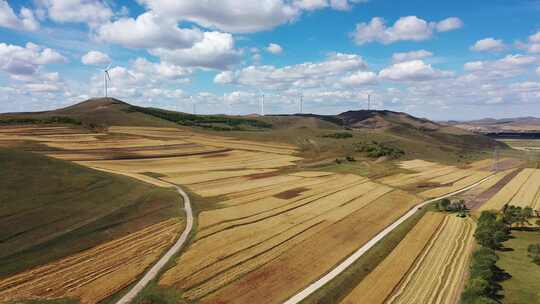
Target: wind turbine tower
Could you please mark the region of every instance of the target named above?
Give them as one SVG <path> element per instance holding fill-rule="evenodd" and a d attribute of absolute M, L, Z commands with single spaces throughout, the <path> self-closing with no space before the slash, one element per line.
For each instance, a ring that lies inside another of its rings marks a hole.
<path fill-rule="evenodd" d="M 111 63 L 103 70 L 104 74 L 104 95 L 106 99 L 108 96 L 108 86 L 110 79 L 109 71 L 112 63 Z"/>
<path fill-rule="evenodd" d="M 260 115 L 262 116 L 266 115 L 264 113 L 264 93 L 261 92 L 260 108 Z"/>
<path fill-rule="evenodd" d="M 193 96 L 190 96 L 190 99 L 192 104 L 193 110 L 192 109 L 192 114 L 196 115 L 196 103 L 194 101 Z"/>
<path fill-rule="evenodd" d="M 368 112 L 370 110 L 371 100 L 371 94 L 368 94 Z"/>
<path fill-rule="evenodd" d="M 303 114 L 303 95 L 304 94 L 300 93 L 299 98 L 299 113 L 302 114 Z"/>
<path fill-rule="evenodd" d="M 224 102 L 226 104 L 227 108 L 227 113 L 230 117 L 232 115 L 231 106 L 231 100 L 227 101 L 226 94 L 225 92 L 223 96 Z"/>

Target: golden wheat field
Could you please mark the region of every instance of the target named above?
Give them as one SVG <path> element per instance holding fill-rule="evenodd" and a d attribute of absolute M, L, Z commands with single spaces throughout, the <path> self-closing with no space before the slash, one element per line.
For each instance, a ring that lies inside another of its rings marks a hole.
<path fill-rule="evenodd" d="M 72 298 L 79 299 L 81 303 L 96 303 L 106 298 L 130 284 L 172 244 L 182 230 L 183 223 L 177 219 L 170 219 L 163 222 L 149 226 L 141 230 L 123 237 L 100 245 L 72 256 L 0 280 L 0 302 L 22 299 L 41 299 Z"/>
<path fill-rule="evenodd" d="M 460 190 L 485 178 L 494 173 L 489 171 L 491 160 L 484 160 L 473 163 L 465 168 L 458 167 L 439 164 L 422 160 L 412 160 L 400 162 L 399 167 L 412 171 L 411 173 L 401 173 L 384 177 L 378 180 L 379 182 L 387 185 L 416 193 L 420 196 L 427 199 L 437 197 Z"/>
<path fill-rule="evenodd" d="M 479 209 L 479 211 L 492 209 L 497 210 L 502 209 L 505 204 L 507 204 L 524 207 L 530 207 L 536 210 L 540 209 L 540 169 L 526 168 L 520 172 L 488 201 Z"/>
<path fill-rule="evenodd" d="M 24 136 L 25 140 L 34 140 L 45 146 L 39 152 L 96 169 L 128 176 L 162 187 L 169 187 L 173 184 L 183 185 L 198 196 L 218 200 L 217 207 L 199 213 L 197 232 L 190 246 L 160 278 L 159 285 L 181 288 L 185 298 L 203 303 L 280 303 L 328 271 L 425 198 L 445 194 L 465 187 L 492 173 L 474 167 L 466 169 L 418 160 L 402 162 L 400 166 L 412 172 L 373 180 L 356 175 L 313 171 L 281 170 L 293 167 L 300 158 L 295 147 L 284 144 L 262 143 L 215 136 L 172 128 L 111 127 L 107 133 L 89 134 L 63 128 L 61 136 L 54 137 L 54 130 L 29 127 L 0 134 L 0 144 L 3 136 L 11 137 Z M 113 290 L 98 292 L 86 297 L 80 288 L 78 293 L 60 288 L 61 293 L 49 293 L 85 298 L 86 303 L 93 303 L 103 296 L 111 294 Z M 80 271 L 72 280 L 85 281 L 85 275 Z M 12 290 L 25 284 L 13 278 Z M 88 267 L 74 262 L 71 267 Z M 430 223 L 436 223 L 435 216 L 431 216 Z M 47 296 L 49 291 L 37 290 Z M 66 136 L 70 140 L 58 140 Z"/>
<path fill-rule="evenodd" d="M 407 235 L 384 261 L 361 282 L 342 302 L 347 304 L 360 303 L 424 303 L 428 304 L 437 303 L 457 303 L 459 294 L 465 276 L 469 258 L 473 243 L 473 222 L 469 219 L 463 219 L 450 215 L 445 215 L 438 213 L 427 213 Z"/>

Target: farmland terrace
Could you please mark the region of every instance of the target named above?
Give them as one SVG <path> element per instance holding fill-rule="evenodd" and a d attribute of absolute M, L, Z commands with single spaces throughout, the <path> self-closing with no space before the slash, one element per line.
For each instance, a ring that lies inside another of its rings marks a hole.
<path fill-rule="evenodd" d="M 203 303 L 280 303 L 325 273 L 414 206 L 426 199 L 440 196 L 466 187 L 492 174 L 490 160 L 478 161 L 465 166 L 453 166 L 418 160 L 403 161 L 398 163 L 403 173 L 372 179 L 352 174 L 299 169 L 297 164 L 302 160 L 297 147 L 289 144 L 251 141 L 169 127 L 111 127 L 101 132 L 89 132 L 77 126 L 55 125 L 0 126 L 0 145 L 22 145 L 33 152 L 107 173 L 121 174 L 163 189 L 176 185 L 187 187 L 195 198 L 198 225 L 190 245 L 162 275 L 158 282 L 160 288 L 183 290 L 182 298 Z M 24 269 L 0 279 L 0 299 L 7 300 L 41 298 L 76 298 L 85 303 L 95 303 L 121 290 L 136 277 L 136 273 L 124 273 L 130 280 L 119 281 L 99 295 L 87 293 L 93 285 L 84 284 L 88 275 L 98 276 L 103 280 L 113 280 L 119 273 L 111 272 L 89 274 L 83 271 L 88 260 L 99 259 L 108 264 L 93 263 L 97 271 L 117 262 L 106 257 L 114 254 L 106 250 L 134 239 L 146 240 L 137 244 L 154 255 L 145 258 L 144 263 L 133 260 L 142 269 L 157 259 L 157 253 L 173 241 L 166 233 L 178 233 L 182 223 L 168 221 L 101 244 L 75 255 L 60 257 L 40 266 Z M 75 282 L 68 288 L 45 289 L 57 277 L 69 271 Z M 451 220 L 444 220 L 444 227 L 455 227 L 440 231 L 441 235 L 462 233 Z M 32 288 L 25 287 L 37 273 L 44 273 L 43 285 L 32 284 Z M 404 286 L 398 298 L 408 299 L 408 289 Z M 151 238 L 152 233 L 161 233 L 163 238 Z"/>

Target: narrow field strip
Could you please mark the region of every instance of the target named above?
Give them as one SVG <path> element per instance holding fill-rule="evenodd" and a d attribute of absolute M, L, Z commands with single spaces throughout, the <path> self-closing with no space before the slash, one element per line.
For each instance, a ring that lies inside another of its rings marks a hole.
<path fill-rule="evenodd" d="M 519 190 L 510 202 L 511 205 L 523 207 L 533 207 L 537 204 L 535 203 L 537 196 L 537 194 L 540 189 L 540 170 L 535 169 Z"/>
<path fill-rule="evenodd" d="M 511 201 L 513 197 L 517 194 L 523 185 L 527 181 L 534 171 L 534 169 L 524 169 L 516 176 L 509 182 L 496 194 L 477 210 L 480 211 L 493 209 L 494 210 L 500 210 L 506 204 Z"/>
<path fill-rule="evenodd" d="M 0 301 L 9 301 L 21 299 L 34 299 L 79 298 L 82 304 L 96 303 L 128 285 L 161 255 L 160 254 L 171 245 L 184 225 L 177 219 L 169 219 L 118 239 L 103 244 L 75 255 L 10 277 L 0 281 Z"/>
<path fill-rule="evenodd" d="M 384 303 L 385 300 L 399 283 L 404 275 L 408 272 L 416 260 L 418 255 L 423 251 L 434 234 L 436 234 L 444 219 L 444 214 L 429 212 L 422 218 L 382 263 L 365 278 L 359 284 L 341 303 L 348 304 L 364 303 L 377 304 Z"/>
<path fill-rule="evenodd" d="M 387 303 L 418 303 L 449 304 L 454 302 L 459 296 L 459 291 L 454 285 L 460 286 L 465 274 L 466 267 L 464 267 L 473 245 L 473 222 L 469 219 L 463 219 L 450 215 L 447 216 L 445 224 L 433 240 L 433 244 L 426 249 L 415 267 L 409 271 L 406 277 L 396 289 L 392 296 L 388 298 Z"/>

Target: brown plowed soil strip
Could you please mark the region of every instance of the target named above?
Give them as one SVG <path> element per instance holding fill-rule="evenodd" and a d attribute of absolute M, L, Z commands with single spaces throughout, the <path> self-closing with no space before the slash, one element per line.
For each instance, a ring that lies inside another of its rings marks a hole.
<path fill-rule="evenodd" d="M 493 186 L 481 193 L 472 200 L 466 201 L 467 208 L 471 210 L 475 210 L 481 206 L 497 193 L 510 181 L 520 172 L 524 169 L 522 168 L 514 170 L 505 176 Z"/>
<path fill-rule="evenodd" d="M 274 196 L 274 197 L 282 199 L 290 199 L 298 196 L 302 193 L 309 190 L 309 189 L 304 187 L 300 187 L 298 188 L 297 188 L 281 192 L 275 195 Z"/>
<path fill-rule="evenodd" d="M 113 160 L 148 159 L 168 158 L 175 157 L 195 156 L 202 155 L 211 155 L 216 153 L 220 153 L 229 152 L 233 149 L 219 149 L 221 150 L 204 151 L 200 152 L 186 153 L 173 153 L 169 154 L 147 155 L 132 155 L 128 154 L 122 155 L 96 155 L 96 159 L 91 159 L 96 161 L 103 160 Z M 71 154 L 71 150 L 67 152 L 51 153 L 46 152 L 48 156 L 53 156 L 56 154 L 60 156 L 63 154 Z M 77 158 L 70 158 L 69 161 L 87 161 L 90 159 L 86 158 L 76 159 Z"/>
<path fill-rule="evenodd" d="M 79 149 L 67 150 L 60 152 L 63 153 L 76 154 L 80 153 L 84 154 L 93 153 L 99 153 L 122 152 L 135 152 L 153 150 L 166 150 L 182 148 L 191 147 L 200 147 L 200 145 L 191 143 L 187 143 L 183 144 L 165 145 L 150 146 L 134 147 L 112 148 L 114 147 L 106 148 L 99 148 Z"/>
<path fill-rule="evenodd" d="M 266 173 L 262 173 L 247 175 L 246 177 L 251 180 L 261 179 L 265 178 L 272 177 L 280 175 L 280 173 L 278 172 L 264 172 Z"/>

